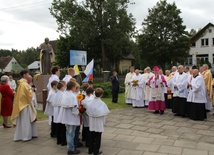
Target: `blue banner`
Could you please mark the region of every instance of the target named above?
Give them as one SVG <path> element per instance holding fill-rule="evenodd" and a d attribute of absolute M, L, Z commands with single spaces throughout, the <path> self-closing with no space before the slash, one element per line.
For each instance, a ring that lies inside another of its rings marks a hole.
<path fill-rule="evenodd" d="M 74 50 L 70 50 L 70 64 L 71 66 L 76 64 L 82 66 L 86 66 L 87 64 L 87 51 Z"/>

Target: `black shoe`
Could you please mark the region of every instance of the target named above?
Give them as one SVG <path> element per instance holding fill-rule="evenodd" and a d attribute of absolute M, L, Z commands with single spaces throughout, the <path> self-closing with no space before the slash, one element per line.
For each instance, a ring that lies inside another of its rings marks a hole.
<path fill-rule="evenodd" d="M 102 151 L 98 151 L 100 152 L 97 154 L 93 154 L 95 155 L 99 155 L 103 153 Z"/>
<path fill-rule="evenodd" d="M 3 127 L 6 128 L 11 128 L 11 126 L 8 126 L 3 123 Z"/>
<path fill-rule="evenodd" d="M 160 112 L 156 110 L 155 110 L 154 114 L 158 114 Z"/>
<path fill-rule="evenodd" d="M 68 144 L 66 143 L 61 143 L 61 146 L 66 146 Z"/>
<path fill-rule="evenodd" d="M 161 110 L 160 113 L 160 115 L 163 115 L 164 113 L 165 112 Z"/>
<path fill-rule="evenodd" d="M 78 150 L 74 150 L 76 151 L 68 151 L 67 153 L 68 155 L 73 154 L 79 154 L 81 152 Z"/>
<path fill-rule="evenodd" d="M 83 145 L 83 143 L 79 142 L 77 146 L 76 147 L 76 148 L 84 146 Z"/>
<path fill-rule="evenodd" d="M 94 154 L 95 155 L 99 155 L 103 153 L 102 151 L 98 151 L 100 152 L 98 154 Z M 89 155 L 92 155 L 93 153 L 94 152 L 88 152 Z"/>

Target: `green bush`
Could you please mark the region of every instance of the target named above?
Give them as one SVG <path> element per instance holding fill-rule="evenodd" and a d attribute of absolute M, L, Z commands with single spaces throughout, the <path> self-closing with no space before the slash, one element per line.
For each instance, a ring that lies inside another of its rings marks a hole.
<path fill-rule="evenodd" d="M 111 91 L 112 93 L 111 88 L 111 82 L 107 82 L 103 83 L 93 84 L 94 89 L 98 88 L 102 88 L 104 91 L 104 97 L 103 95 L 104 98 L 111 97 Z M 119 93 L 124 93 L 125 92 L 125 88 L 124 87 L 120 87 Z"/>

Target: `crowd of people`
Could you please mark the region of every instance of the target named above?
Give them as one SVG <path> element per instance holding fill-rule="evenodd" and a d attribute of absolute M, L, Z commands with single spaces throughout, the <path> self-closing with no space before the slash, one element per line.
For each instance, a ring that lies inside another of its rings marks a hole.
<path fill-rule="evenodd" d="M 109 112 L 108 106 L 100 99 L 103 96 L 104 90 L 100 88 L 93 89 L 93 83 L 90 81 L 82 84 L 82 91 L 80 91 L 80 86 L 73 77 L 76 71 L 72 68 L 67 69 L 67 75 L 61 80 L 59 79 L 60 75 L 60 68 L 55 66 L 51 71 L 52 75 L 50 77 L 47 85 L 48 93 L 46 108 L 44 113 L 49 116 L 51 128 L 50 135 L 52 138 L 56 138 L 56 144 L 64 146 L 67 145 L 67 154 L 78 154 L 81 152 L 76 148 L 83 146 L 83 142 L 85 142 L 85 146 L 88 147 L 88 153 L 90 154 L 97 155 L 102 153 L 100 149 L 102 132 L 104 131 L 105 117 Z M 32 82 L 32 78 L 29 74 L 27 70 L 23 70 L 20 72 L 21 78 L 18 82 L 18 86 L 16 90 L 13 82 L 12 81 L 13 87 L 9 86 L 9 77 L 5 75 L 1 77 L 0 93 L 2 94 L 2 104 L 1 114 L 4 118 L 3 126 L 6 128 L 12 128 L 8 123 L 8 116 L 11 116 L 11 122 L 15 128 L 14 141 L 28 141 L 33 138 L 37 138 L 38 134 L 36 125 L 37 117 L 37 113 L 36 109 L 37 105 L 35 93 L 36 89 Z M 82 142 L 80 142 L 79 134 L 82 133 Z"/>
<path fill-rule="evenodd" d="M 48 93 L 47 102 L 45 110 L 45 114 L 49 116 L 49 123 L 51 126 L 50 136 L 56 139 L 56 144 L 64 146 L 67 144 L 68 154 L 78 154 L 81 152 L 76 148 L 83 146 L 83 141 L 88 149 L 89 154 L 97 155 L 103 153 L 100 150 L 102 132 L 104 131 L 105 117 L 109 112 L 108 108 L 101 98 L 104 92 L 102 88 L 93 89 L 93 83 L 89 81 L 81 86 L 77 83 L 74 77 L 76 71 L 72 68 L 69 68 L 65 77 L 61 80 L 59 79 L 60 75 L 60 68 L 55 66 L 51 70 L 51 75 L 47 85 Z M 145 68 L 142 75 L 139 70 L 131 67 L 125 78 L 125 98 L 127 104 L 132 104 L 133 107 L 148 107 L 148 110 L 153 110 L 155 114 L 163 115 L 166 108 L 172 109 L 175 116 L 189 117 L 194 120 L 203 120 L 207 118 L 207 112 L 212 110 L 213 88 L 213 83 L 211 71 L 209 70 L 208 65 L 204 64 L 199 70 L 195 65 L 190 69 L 189 67 L 180 65 L 178 67 L 173 66 L 171 70 L 166 70 L 164 76 L 163 70 L 155 66 L 151 72 L 150 67 Z M 15 128 L 14 141 L 28 141 L 39 136 L 36 128 L 37 114 L 36 108 L 37 104 L 35 93 L 36 89 L 32 82 L 33 78 L 29 74 L 27 70 L 20 71 L 21 78 L 18 82 L 18 86 L 16 90 L 16 83 L 11 76 L 3 75 L 1 78 L 0 92 L 2 96 L 1 103 L 1 114 L 3 117 L 3 124 L 4 128 L 11 128 L 8 122 L 8 117 L 11 116 L 11 122 Z M 110 78 L 112 83 L 112 102 L 117 103 L 120 82 L 117 76 L 117 72 L 113 72 L 113 76 Z M 80 140 L 80 133 L 82 133 L 82 143 Z"/>
<path fill-rule="evenodd" d="M 125 81 L 125 96 L 127 104 L 132 104 L 133 107 L 148 107 L 148 110 L 154 110 L 154 113 L 157 114 L 163 115 L 166 108 L 172 109 L 175 116 L 189 117 L 190 119 L 197 120 L 203 120 L 207 118 L 206 112 L 212 111 L 213 85 L 212 74 L 207 64 L 205 64 L 198 69 L 195 65 L 191 69 L 187 66 L 180 65 L 177 67 L 173 66 L 171 70 L 166 70 L 164 76 L 163 70 L 155 66 L 152 73 L 150 67 L 145 68 L 143 74 L 140 74 L 140 71 L 138 69 L 134 70 L 134 67 L 130 67 L 130 72 L 126 74 Z"/>

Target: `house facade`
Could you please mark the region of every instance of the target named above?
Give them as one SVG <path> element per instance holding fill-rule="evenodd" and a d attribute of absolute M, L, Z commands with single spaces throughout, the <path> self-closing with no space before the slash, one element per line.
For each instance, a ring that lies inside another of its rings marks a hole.
<path fill-rule="evenodd" d="M 0 66 L 0 72 L 3 73 L 18 72 L 22 70 L 23 69 L 19 64 L 14 57 L 8 56 L 6 57 L 0 57 L 0 63 L 1 61 Z"/>
<path fill-rule="evenodd" d="M 189 53 L 189 57 L 185 63 L 185 65 L 189 65 L 190 66 L 194 65 L 198 65 L 202 62 L 210 62 L 212 66 L 214 62 L 214 26 L 212 23 L 208 23 L 206 26 L 199 31 L 192 37 L 190 41 L 191 45 L 191 47 Z"/>

